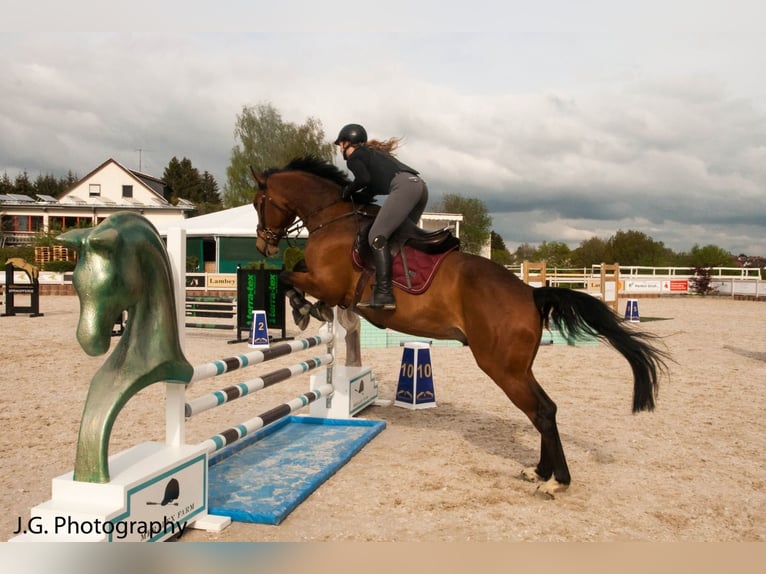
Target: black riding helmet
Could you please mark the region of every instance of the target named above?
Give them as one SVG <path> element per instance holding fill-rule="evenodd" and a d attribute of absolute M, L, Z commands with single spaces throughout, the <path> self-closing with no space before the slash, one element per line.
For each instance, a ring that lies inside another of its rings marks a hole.
<path fill-rule="evenodd" d="M 351 144 L 359 144 L 367 142 L 367 133 L 364 127 L 358 124 L 346 124 L 340 131 L 336 140 L 335 140 L 334 145 L 338 145 L 341 141 L 345 141 Z"/>

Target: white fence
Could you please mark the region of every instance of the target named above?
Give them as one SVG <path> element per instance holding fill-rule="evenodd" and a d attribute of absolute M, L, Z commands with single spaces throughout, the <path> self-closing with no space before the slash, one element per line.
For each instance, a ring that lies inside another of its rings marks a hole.
<path fill-rule="evenodd" d="M 692 280 L 695 276 L 693 268 L 673 267 L 619 266 L 619 295 L 664 294 L 685 294 L 694 293 Z M 766 297 L 766 282 L 761 277 L 761 268 L 717 267 L 711 269 L 711 287 L 719 294 L 732 296 L 736 295 L 760 297 Z M 600 293 L 601 270 L 599 264 L 583 268 L 547 268 L 545 272 L 545 282 L 551 286 L 562 286 L 585 290 L 590 293 Z M 524 276 L 523 264 L 507 267 L 520 276 Z"/>
<path fill-rule="evenodd" d="M 670 267 L 620 266 L 619 295 L 661 294 L 682 294 L 695 292 L 689 281 L 695 276 L 692 268 Z M 720 295 L 766 297 L 766 280 L 761 278 L 761 268 L 716 267 L 711 269 L 711 285 Z M 595 265 L 589 268 L 546 268 L 546 283 L 551 286 L 562 286 L 585 290 L 593 293 L 600 292 L 600 265 Z M 229 274 L 215 273 L 187 273 L 187 290 L 203 293 L 210 290 L 236 292 L 236 273 Z M 60 284 L 71 283 L 72 272 L 62 273 L 41 271 L 39 277 L 40 284 Z M 18 270 L 14 275 L 14 281 L 21 283 L 28 283 L 27 274 Z M 523 265 L 515 265 L 507 267 L 523 278 Z M 5 283 L 5 274 L 0 272 L 0 284 Z"/>

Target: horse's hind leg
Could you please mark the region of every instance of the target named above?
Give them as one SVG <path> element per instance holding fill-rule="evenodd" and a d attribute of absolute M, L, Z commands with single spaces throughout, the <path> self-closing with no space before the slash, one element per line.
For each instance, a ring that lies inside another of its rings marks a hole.
<path fill-rule="evenodd" d="M 541 433 L 541 449 L 539 462 L 536 467 L 530 467 L 523 469 L 521 474 L 522 478 L 532 481 L 545 481 L 538 488 L 538 492 L 543 495 L 552 497 L 555 493 L 566 490 L 571 480 L 555 418 L 557 407 L 530 373 L 527 385 L 536 400 L 537 404 L 533 417 L 526 413 L 535 427 Z"/>
<path fill-rule="evenodd" d="M 361 357 L 361 333 L 360 335 L 361 324 L 359 316 L 349 309 L 338 308 L 338 321 L 346 331 L 345 341 L 346 345 L 346 355 L 345 366 L 362 366 Z"/>
<path fill-rule="evenodd" d="M 477 348 L 472 347 L 477 363 L 495 382 L 504 392 L 515 406 L 525 413 L 541 436 L 541 449 L 539 462 L 536 467 L 527 468 L 522 471 L 522 477 L 528 480 L 545 481 L 537 488 L 540 494 L 552 497 L 556 493 L 566 489 L 571 480 L 556 422 L 556 405 L 539 385 L 530 370 L 518 372 L 508 365 L 522 365 L 527 363 L 522 356 L 514 356 L 514 350 L 504 360 L 497 356 L 502 353 L 488 345 L 478 345 Z M 519 353 L 524 346 L 518 343 L 515 349 Z"/>

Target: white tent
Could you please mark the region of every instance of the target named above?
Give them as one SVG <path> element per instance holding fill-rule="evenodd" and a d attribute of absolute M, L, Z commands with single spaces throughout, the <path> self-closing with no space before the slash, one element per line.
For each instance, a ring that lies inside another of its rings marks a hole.
<path fill-rule="evenodd" d="M 187 237 L 255 237 L 258 220 L 258 216 L 253 206 L 249 204 L 242 206 L 190 218 L 164 225 L 158 228 L 159 234 L 166 237 L 169 227 L 179 227 L 186 230 Z M 297 237 L 308 237 L 307 231 L 303 228 Z"/>
<path fill-rule="evenodd" d="M 242 254 L 242 242 L 248 240 L 252 241 L 245 250 L 255 255 L 255 242 L 258 217 L 254 207 L 249 204 L 230 209 L 198 216 L 159 226 L 158 230 L 161 236 L 166 237 L 170 228 L 180 228 L 185 230 L 187 239 L 187 256 L 192 254 L 200 260 L 201 266 L 200 270 L 217 273 L 231 273 L 236 265 L 256 260 Z M 289 237 L 304 239 L 308 237 L 308 231 L 302 228 L 298 235 L 291 233 Z M 206 248 L 210 243 L 215 243 L 210 249 Z"/>

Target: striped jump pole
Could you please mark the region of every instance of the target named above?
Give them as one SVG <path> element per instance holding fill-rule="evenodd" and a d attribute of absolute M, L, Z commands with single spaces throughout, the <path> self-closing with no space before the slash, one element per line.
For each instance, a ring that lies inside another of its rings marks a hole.
<path fill-rule="evenodd" d="M 271 409 L 255 417 L 219 433 L 202 442 L 198 446 L 210 454 L 238 441 L 250 434 L 289 415 L 293 412 L 302 408 L 322 397 L 326 397 L 334 392 L 333 384 L 327 383 L 292 400 Z"/>
<path fill-rule="evenodd" d="M 194 372 L 189 384 L 216 376 L 252 365 L 259 364 L 283 356 L 323 344 L 328 344 L 332 342 L 335 336 L 331 331 L 323 334 L 302 339 L 280 343 L 263 350 L 257 350 L 223 359 L 209 362 L 194 367 Z"/>
<path fill-rule="evenodd" d="M 199 397 L 185 403 L 185 416 L 189 418 L 200 413 L 245 396 L 250 393 L 260 390 L 298 375 L 305 373 L 323 366 L 329 366 L 333 364 L 334 358 L 331 353 L 325 354 L 291 366 L 277 370 L 259 377 L 244 381 Z"/>

